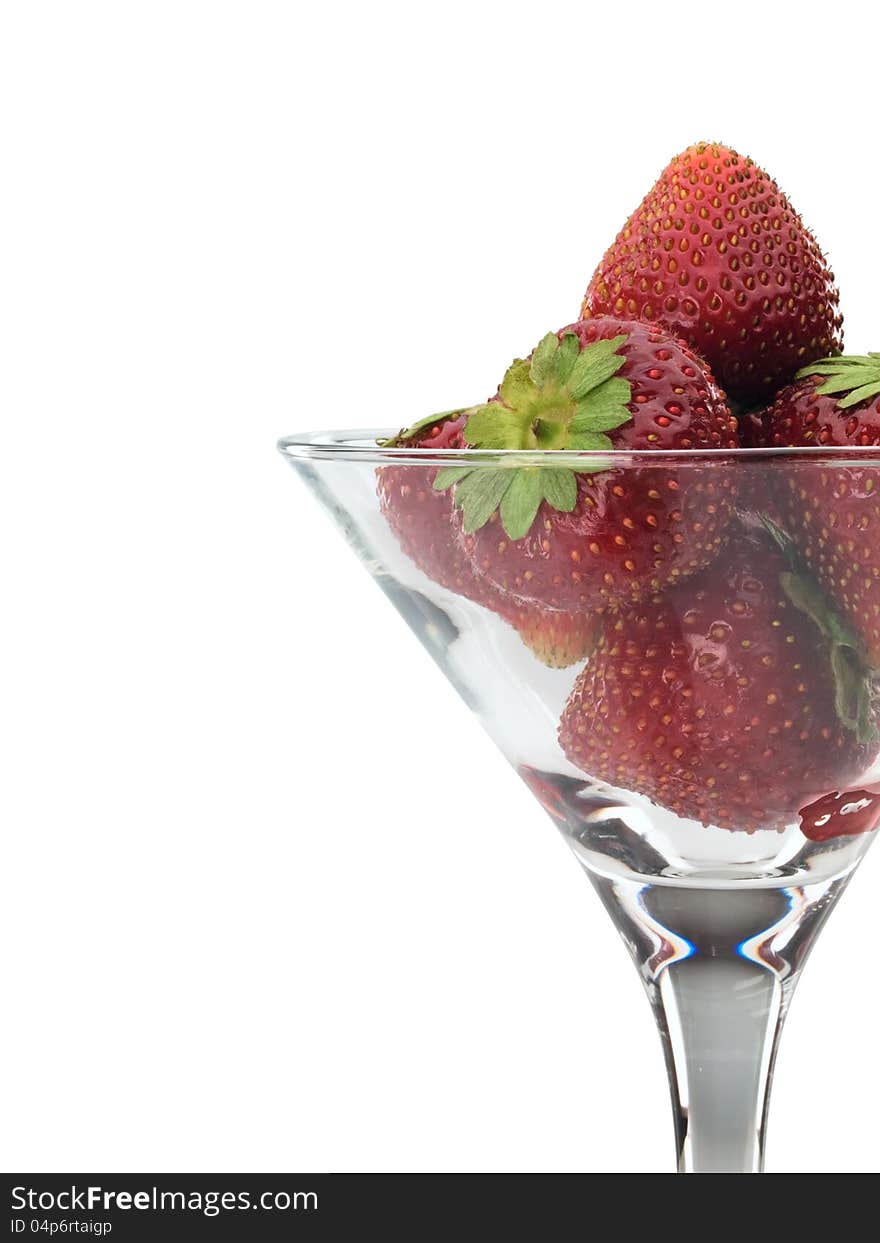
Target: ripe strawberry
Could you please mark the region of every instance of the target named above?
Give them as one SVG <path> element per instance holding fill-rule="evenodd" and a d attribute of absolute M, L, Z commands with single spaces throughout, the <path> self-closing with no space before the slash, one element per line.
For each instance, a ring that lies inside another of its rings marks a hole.
<path fill-rule="evenodd" d="M 856 449 L 848 461 L 808 461 L 780 466 L 775 497 L 781 524 L 838 609 L 861 636 L 870 664 L 880 668 L 880 464 L 872 453 L 869 461 L 859 464 L 865 446 L 880 446 L 880 354 L 825 359 L 803 369 L 795 383 L 781 391 L 772 405 L 761 415 L 761 443 L 773 447 L 806 446 Z"/>
<path fill-rule="evenodd" d="M 491 604 L 497 594 L 489 584 L 481 583 L 475 576 L 468 559 L 452 536 L 452 499 L 432 487 L 436 472 L 420 465 L 402 464 L 382 467 L 377 472 L 377 486 L 381 510 L 404 552 L 431 579 L 450 591 L 481 604 Z M 442 450 L 459 449 L 465 445 L 464 436 L 465 415 L 453 413 L 434 416 L 400 434 L 392 444 L 416 449 Z"/>
<path fill-rule="evenodd" d="M 406 554 L 429 578 L 451 591 L 499 613 L 516 631 L 537 658 L 552 668 L 563 668 L 582 660 L 591 650 L 595 637 L 595 617 L 547 610 L 537 605 L 512 600 L 475 574 L 465 553 L 453 535 L 453 497 L 431 487 L 437 471 L 427 466 L 403 464 L 383 467 L 376 471 L 381 510 Z M 463 429 L 467 418 L 438 414 L 400 435 L 393 443 L 419 449 L 461 449 L 464 445 Z"/>
<path fill-rule="evenodd" d="M 814 841 L 825 841 L 842 836 L 858 836 L 875 830 L 880 824 L 880 787 L 873 785 L 866 789 L 861 788 L 842 792 L 835 791 L 825 795 L 808 806 L 800 809 L 801 830 L 806 837 Z"/>
<path fill-rule="evenodd" d="M 522 640 L 541 663 L 556 669 L 566 668 L 586 658 L 595 645 L 599 627 L 598 614 L 573 613 L 542 609 L 532 604 L 516 606 L 507 604 L 501 611 L 502 616 L 516 629 Z"/>
<path fill-rule="evenodd" d="M 439 472 L 434 488 L 453 488 L 461 526 L 461 544 L 481 582 L 516 599 L 570 612 L 594 612 L 663 588 L 708 565 L 721 546 L 734 501 L 734 473 L 730 462 L 674 459 L 616 468 L 606 456 L 567 457 L 562 452 L 550 467 L 509 456 L 501 462 L 478 468 L 456 467 Z M 678 450 L 737 447 L 737 427 L 709 370 L 688 348 L 664 331 L 640 323 L 595 318 L 545 336 L 529 360 L 516 360 L 505 375 L 496 400 L 469 412 L 464 431 L 469 444 L 485 449 Z"/>
<path fill-rule="evenodd" d="M 834 278 L 818 245 L 775 182 L 750 160 L 719 144 L 698 143 L 673 159 L 609 248 L 589 282 L 581 316 L 617 315 L 665 324 L 705 358 L 732 399 L 745 402 L 770 393 L 810 359 L 842 349 L 841 320 Z"/>
<path fill-rule="evenodd" d="M 570 761 L 596 778 L 643 795 L 683 816 L 725 829 L 751 830 L 780 828 L 790 821 L 807 799 L 858 780 L 876 750 L 868 681 L 814 583 L 789 572 L 784 556 L 766 537 L 760 540 L 743 531 L 708 573 L 690 579 L 674 590 L 607 617 L 593 657 L 577 680 L 560 722 L 559 743 Z"/>

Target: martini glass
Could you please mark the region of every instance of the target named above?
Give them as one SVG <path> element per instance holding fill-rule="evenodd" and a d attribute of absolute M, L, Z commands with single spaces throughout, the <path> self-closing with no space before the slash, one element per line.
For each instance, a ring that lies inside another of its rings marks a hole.
<path fill-rule="evenodd" d="M 880 743 L 843 731 L 831 736 L 823 724 L 775 715 L 786 735 L 792 778 L 783 800 L 746 728 L 726 755 L 750 793 L 741 824 L 679 815 L 651 780 L 610 784 L 607 773 L 596 775 L 559 731 L 571 695 L 599 695 L 588 674 L 593 656 L 582 650 L 546 664 L 512 622 L 465 591 L 442 586 L 420 568 L 418 550 L 403 549 L 380 503 L 381 482 L 392 471 L 395 487 L 430 494 L 439 469 L 490 464 L 504 470 L 512 451 L 442 450 L 378 447 L 393 431 L 339 431 L 288 436 L 279 449 L 343 532 L 358 557 L 561 831 L 613 920 L 641 976 L 663 1044 L 671 1092 L 678 1172 L 761 1172 L 769 1095 L 778 1040 L 791 997 L 816 936 L 872 841 L 880 818 Z M 710 587 L 727 573 L 744 540 L 780 537 L 773 519 L 781 497 L 796 509 L 810 494 L 843 486 L 865 502 L 864 518 L 873 519 L 872 493 L 880 490 L 880 458 L 871 450 L 621 451 L 562 455 L 625 485 L 653 471 L 658 491 L 675 486 L 674 503 L 682 512 L 716 494 L 736 497 L 726 535 L 699 574 Z M 694 643 L 680 590 L 665 594 L 673 639 Z M 697 696 L 688 711 L 718 710 L 706 681 L 678 692 Z M 695 756 L 703 806 L 711 808 L 713 775 Z M 558 467 L 559 452 L 529 454 L 535 469 Z M 768 658 L 765 702 L 774 703 L 773 661 Z M 648 712 L 639 728 L 661 728 Z M 762 819 L 762 799 L 772 790 L 772 802 Z M 868 672 L 859 675 L 873 694 Z"/>

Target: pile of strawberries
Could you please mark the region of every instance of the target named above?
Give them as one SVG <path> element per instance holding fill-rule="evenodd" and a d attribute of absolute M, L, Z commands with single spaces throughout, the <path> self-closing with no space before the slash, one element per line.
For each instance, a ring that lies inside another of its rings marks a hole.
<path fill-rule="evenodd" d="M 494 612 L 515 628 L 537 659 L 557 668 L 579 665 L 559 727 L 559 745 L 577 769 L 707 825 L 745 831 L 782 828 L 817 799 L 830 813 L 801 815 L 802 830 L 815 840 L 874 828 L 874 816 L 841 816 L 847 788 L 862 777 L 880 749 L 874 700 L 875 670 L 880 666 L 880 472 L 863 448 L 880 444 L 880 354 L 842 356 L 842 322 L 834 279 L 817 244 L 775 182 L 752 162 L 721 145 L 700 143 L 673 160 L 623 227 L 590 279 L 578 322 L 544 337 L 528 358 L 514 360 L 490 402 L 430 418 L 384 443 L 419 450 L 475 448 L 507 453 L 427 468 L 401 462 L 378 468 L 381 509 L 406 554 L 436 583 Z M 814 455 L 729 455 L 724 449 L 815 447 Z"/>

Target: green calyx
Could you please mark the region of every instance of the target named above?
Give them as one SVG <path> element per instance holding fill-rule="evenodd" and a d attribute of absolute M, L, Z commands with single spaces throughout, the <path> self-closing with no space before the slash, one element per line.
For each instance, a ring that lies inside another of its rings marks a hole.
<path fill-rule="evenodd" d="M 838 395 L 838 408 L 846 409 L 877 396 L 880 392 L 880 352 L 870 352 L 864 356 L 852 355 L 834 356 L 819 360 L 799 370 L 795 378 L 801 379 L 816 376 L 824 377 L 823 383 L 815 391 L 821 395 Z"/>
<path fill-rule="evenodd" d="M 835 687 L 835 707 L 838 718 L 845 727 L 855 733 L 860 744 L 874 742 L 878 735 L 873 721 L 872 704 L 872 679 L 862 646 L 854 633 L 832 609 L 822 589 L 808 576 L 799 572 L 783 572 L 780 576 L 780 583 L 789 600 L 812 620 L 829 643 L 831 668 Z"/>
<path fill-rule="evenodd" d="M 869 666 L 863 646 L 856 634 L 833 608 L 825 592 L 799 562 L 790 538 L 767 514 L 760 514 L 761 521 L 768 534 L 786 558 L 791 569 L 780 574 L 780 584 L 789 600 L 816 625 L 828 643 L 832 676 L 834 681 L 836 715 L 845 727 L 855 733 L 860 743 L 873 742 L 878 736 L 873 717 L 874 671 Z"/>
<path fill-rule="evenodd" d="M 399 447 L 423 432 L 436 425 L 457 417 L 466 412 L 462 408 L 433 414 L 418 421 L 409 427 L 400 431 L 393 437 L 377 440 L 376 445 L 381 448 L 388 448 Z"/>
<path fill-rule="evenodd" d="M 471 447 L 490 450 L 612 450 L 612 443 L 607 433 L 630 421 L 631 384 L 616 374 L 626 361 L 618 351 L 629 338 L 624 334 L 582 347 L 575 333 L 545 335 L 529 360 L 515 359 L 503 378 L 498 400 L 469 409 L 464 438 Z M 527 534 L 543 501 L 560 512 L 572 512 L 577 502 L 576 473 L 608 469 L 608 461 L 602 459 L 549 466 L 507 460 L 486 467 L 451 467 L 439 471 L 433 487 L 440 491 L 455 487 L 455 505 L 462 510 L 464 530 L 469 533 L 481 528 L 497 510 L 508 538 L 518 540 Z"/>

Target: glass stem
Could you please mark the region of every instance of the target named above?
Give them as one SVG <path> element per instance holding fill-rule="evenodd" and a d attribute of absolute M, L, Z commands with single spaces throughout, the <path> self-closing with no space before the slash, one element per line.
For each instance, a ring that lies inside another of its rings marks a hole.
<path fill-rule="evenodd" d="M 629 948 L 647 990 L 663 1042 L 672 1099 L 679 1173 L 760 1173 L 763 1167 L 765 1128 L 777 1042 L 797 978 L 818 931 L 843 888 L 845 880 L 805 887 L 747 888 L 702 888 L 639 883 L 594 875 L 590 877 Z"/>
<path fill-rule="evenodd" d="M 729 958 L 690 958 L 661 973 L 651 998 L 664 1046 L 672 1100 L 679 1173 L 758 1173 L 763 1169 L 764 1138 L 773 1062 L 785 1011 L 786 989 L 772 974 Z"/>

